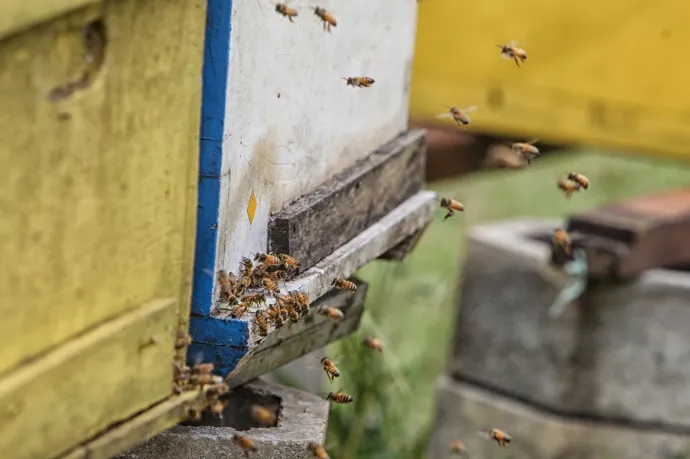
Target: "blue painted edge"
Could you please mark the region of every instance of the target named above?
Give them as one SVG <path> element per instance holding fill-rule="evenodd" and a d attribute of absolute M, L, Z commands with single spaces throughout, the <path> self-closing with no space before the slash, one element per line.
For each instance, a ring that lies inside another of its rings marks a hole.
<path fill-rule="evenodd" d="M 206 317 L 190 317 L 190 332 L 194 340 L 187 353 L 188 365 L 193 365 L 201 361 L 214 363 L 215 373 L 225 377 L 234 369 L 239 361 L 249 350 L 247 346 L 249 331 L 248 323 L 238 320 L 224 320 Z"/>
<path fill-rule="evenodd" d="M 220 194 L 220 179 L 222 164 L 222 148 L 224 132 L 227 84 L 228 80 L 232 0 L 208 0 L 204 50 L 200 142 L 197 223 L 191 315 L 210 316 L 217 241 Z"/>

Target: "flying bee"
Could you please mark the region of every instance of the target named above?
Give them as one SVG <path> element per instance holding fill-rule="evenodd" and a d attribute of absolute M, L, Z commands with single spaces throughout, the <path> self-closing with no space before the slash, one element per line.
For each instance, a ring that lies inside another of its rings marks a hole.
<path fill-rule="evenodd" d="M 262 311 L 257 310 L 255 314 L 255 322 L 258 328 L 259 328 L 259 332 L 261 336 L 267 336 L 269 332 L 269 326 L 268 321 L 266 317 Z"/>
<path fill-rule="evenodd" d="M 332 320 L 338 321 L 344 319 L 344 313 L 340 309 L 333 307 L 323 306 L 319 311 L 320 314 Z"/>
<path fill-rule="evenodd" d="M 511 145 L 512 150 L 528 163 L 528 166 L 536 158 L 540 156 L 540 152 L 538 148 L 533 144 L 538 143 L 539 139 L 534 139 L 527 142 L 516 142 Z"/>
<path fill-rule="evenodd" d="M 587 189 L 588 189 L 590 182 L 588 178 L 581 174 L 572 172 L 567 174 L 567 179 L 571 180 L 579 184 L 582 188 Z"/>
<path fill-rule="evenodd" d="M 470 124 L 470 119 L 468 114 L 476 110 L 477 106 L 471 106 L 463 109 L 459 109 L 453 106 L 454 107 L 449 107 L 449 112 L 443 113 L 435 116 L 439 119 L 446 118 L 452 118 L 457 124 L 462 126 L 463 128 Z"/>
<path fill-rule="evenodd" d="M 281 264 L 281 260 L 277 257 L 276 256 L 271 254 L 259 253 L 260 254 L 256 254 L 254 260 L 267 265 L 270 266 L 277 266 Z"/>
<path fill-rule="evenodd" d="M 326 357 L 323 357 L 320 361 L 323 366 L 324 371 L 325 371 L 330 382 L 333 383 L 334 379 L 340 376 L 340 372 L 332 361 Z"/>
<path fill-rule="evenodd" d="M 312 7 L 316 16 L 323 21 L 323 26 L 325 31 L 331 32 L 331 27 L 337 27 L 337 22 L 333 15 L 325 10 L 324 8 L 318 7 Z"/>
<path fill-rule="evenodd" d="M 562 249 L 567 255 L 571 255 L 572 243 L 572 238 L 568 232 L 563 229 L 559 228 L 554 230 L 552 241 L 553 245 Z"/>
<path fill-rule="evenodd" d="M 357 87 L 362 87 L 367 88 L 371 86 L 375 83 L 374 79 L 370 77 L 341 77 L 346 81 L 346 85 Z"/>
<path fill-rule="evenodd" d="M 501 50 L 500 56 L 507 59 L 513 59 L 517 66 L 520 67 L 520 62 L 524 63 L 527 59 L 527 54 L 525 50 L 516 46 L 518 44 L 514 41 L 512 41 L 506 45 L 497 45 Z"/>
<path fill-rule="evenodd" d="M 352 282 L 345 279 L 339 278 L 334 278 L 331 285 L 338 289 L 342 290 L 357 291 L 357 285 Z"/>
<path fill-rule="evenodd" d="M 276 282 L 271 279 L 268 277 L 264 277 L 261 282 L 262 285 L 269 291 L 273 293 L 277 293 L 279 292 L 279 288 Z"/>
<path fill-rule="evenodd" d="M 467 452 L 465 445 L 459 440 L 454 440 L 451 444 L 450 449 L 451 453 L 455 455 L 459 455 L 465 458 L 469 458 L 469 454 Z"/>
<path fill-rule="evenodd" d="M 181 337 L 178 333 L 178 338 L 176 342 L 175 347 L 176 349 L 180 349 L 188 347 L 192 342 L 192 336 L 188 334 L 182 334 Z"/>
<path fill-rule="evenodd" d="M 331 401 L 338 404 L 347 404 L 351 403 L 355 400 L 351 395 L 344 393 L 340 391 L 335 392 L 331 392 L 327 394 L 326 401 Z"/>
<path fill-rule="evenodd" d="M 272 426 L 276 425 L 276 419 L 277 417 L 275 413 L 263 406 L 255 404 L 250 406 L 250 415 L 252 419 L 253 419 L 261 425 L 265 427 Z"/>
<path fill-rule="evenodd" d="M 309 452 L 317 459 L 329 459 L 329 457 L 324 447 L 321 445 L 314 443 L 309 443 L 308 448 Z"/>
<path fill-rule="evenodd" d="M 581 186 L 579 183 L 569 179 L 562 179 L 557 182 L 558 188 L 563 191 L 566 197 L 570 198 L 574 192 L 580 191 Z"/>
<path fill-rule="evenodd" d="M 245 451 L 245 454 L 248 458 L 250 452 L 255 453 L 257 449 L 253 442 L 247 437 L 239 434 L 235 434 L 232 439 L 233 442 Z"/>
<path fill-rule="evenodd" d="M 372 337 L 367 337 L 361 342 L 364 346 L 377 351 L 382 354 L 383 348 L 383 343 L 380 339 Z"/>
<path fill-rule="evenodd" d="M 447 210 L 444 220 L 449 218 L 454 215 L 456 211 L 461 212 L 465 211 L 464 205 L 458 201 L 454 199 L 448 198 L 440 198 L 440 207 Z"/>
<path fill-rule="evenodd" d="M 294 9 L 290 7 L 288 7 L 286 3 L 277 3 L 276 6 L 275 11 L 284 16 L 288 18 L 290 22 L 294 22 L 293 18 L 298 16 L 298 12 Z"/>
<path fill-rule="evenodd" d="M 487 166 L 499 168 L 514 169 L 519 169 L 523 167 L 521 156 L 511 148 L 505 145 L 497 144 L 493 144 L 487 150 L 485 162 Z"/>
<path fill-rule="evenodd" d="M 490 438 L 496 441 L 499 446 L 505 448 L 507 444 L 511 442 L 512 440 L 511 436 L 501 430 L 496 428 L 492 428 L 489 432 Z"/>
<path fill-rule="evenodd" d="M 286 254 L 279 254 L 279 257 L 282 261 L 285 268 L 294 270 L 298 269 L 300 262 L 296 259 Z"/>
<path fill-rule="evenodd" d="M 249 305 L 256 304 L 264 303 L 266 300 L 266 295 L 263 293 L 256 293 L 252 294 L 248 294 L 243 296 L 242 299 L 242 303 L 249 304 Z"/>

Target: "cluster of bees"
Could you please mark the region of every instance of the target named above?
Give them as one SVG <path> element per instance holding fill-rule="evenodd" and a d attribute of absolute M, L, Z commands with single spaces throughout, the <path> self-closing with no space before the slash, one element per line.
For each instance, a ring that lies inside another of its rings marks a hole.
<path fill-rule="evenodd" d="M 331 32 L 331 28 L 337 26 L 337 21 L 333 14 L 329 12 L 324 8 L 320 7 L 310 7 L 314 12 L 315 16 L 322 22 L 324 31 Z M 363 76 L 358 76 L 356 77 L 341 77 L 346 81 L 346 85 L 349 86 L 361 88 L 367 88 L 373 85 L 375 82 L 374 78 Z M 298 16 L 298 11 L 284 3 L 277 3 L 275 9 L 276 12 L 286 17 L 289 21 L 294 23 L 293 19 Z"/>

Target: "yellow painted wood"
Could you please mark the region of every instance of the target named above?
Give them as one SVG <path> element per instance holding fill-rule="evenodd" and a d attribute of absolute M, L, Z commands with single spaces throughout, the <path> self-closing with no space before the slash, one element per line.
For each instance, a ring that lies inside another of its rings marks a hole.
<path fill-rule="evenodd" d="M 690 159 L 690 85 L 690 69 L 679 52 L 690 39 L 687 19 L 690 15 L 690 4 L 671 0 L 654 2 L 615 0 L 605 2 L 586 0 L 566 5 L 559 2 L 495 0 L 488 2 L 459 2 L 455 0 L 420 0 L 418 32 L 411 95 L 411 117 L 416 120 L 429 120 L 446 109 L 445 105 L 480 106 L 472 115 L 472 130 L 511 135 L 519 140 L 534 136 L 553 142 L 594 144 L 608 147 L 643 150 L 655 154 Z M 500 59 L 498 46 L 511 40 L 519 42 L 528 52 L 528 61 L 519 69 L 511 60 Z"/>
<path fill-rule="evenodd" d="M 5 0 L 0 3 L 0 39 L 8 35 L 29 27 L 46 20 L 57 17 L 91 3 L 97 3 L 101 0 L 25 0 L 21 1 Z"/>
<path fill-rule="evenodd" d="M 5 459 L 31 459 L 56 457 L 103 430 L 114 422 L 125 419 L 171 394 L 171 363 L 173 358 L 176 322 L 176 299 L 155 301 L 104 324 L 10 373 L 0 381 L 0 451 Z"/>
<path fill-rule="evenodd" d="M 107 8 L 95 5 L 8 37 L 0 42 L 0 165 L 0 260 L 4 260 L 0 284 L 0 333 L 5 344 L 0 347 L 0 379 L 7 377 L 9 369 L 55 347 L 100 324 L 157 298 L 180 298 L 182 325 L 186 325 L 191 277 L 196 186 L 205 0 L 124 0 L 107 3 Z M 82 43 L 82 26 L 102 16 L 107 40 L 100 69 L 96 67 L 101 55 Z M 90 86 L 76 90 L 71 97 L 56 101 L 47 99 L 51 90 L 79 79 L 86 69 Z M 123 360 L 109 375 L 118 382 L 129 369 Z M 169 372 L 171 359 L 157 363 Z M 140 390 L 132 379 L 133 391 Z"/>

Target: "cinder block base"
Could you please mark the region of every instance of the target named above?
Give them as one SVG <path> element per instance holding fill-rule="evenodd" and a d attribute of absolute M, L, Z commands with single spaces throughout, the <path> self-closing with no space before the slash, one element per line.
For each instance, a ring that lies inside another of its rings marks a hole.
<path fill-rule="evenodd" d="M 221 421 L 205 415 L 200 426 L 178 426 L 162 433 L 141 444 L 119 457 L 121 459 L 246 459 L 245 453 L 231 441 L 236 432 L 251 438 L 257 448 L 257 452 L 251 455 L 252 459 L 270 458 L 275 459 L 302 459 L 308 456 L 307 445 L 311 442 L 323 444 L 327 425 L 329 404 L 323 399 L 315 395 L 258 380 L 235 390 L 227 406 L 224 423 L 231 427 L 218 427 Z M 278 405 L 279 420 L 277 427 L 259 428 L 250 428 L 253 423 L 249 417 L 249 406 L 255 402 L 268 407 Z"/>
<path fill-rule="evenodd" d="M 428 459 L 450 458 L 450 443 L 456 439 L 464 442 L 471 458 L 554 459 L 678 459 L 690 457 L 690 435 L 651 430 L 616 426 L 604 423 L 579 421 L 546 413 L 530 406 L 465 383 L 456 382 L 445 376 L 439 379 L 437 415 L 428 453 Z M 512 441 L 504 451 L 494 442 L 481 437 L 476 432 L 487 431 L 492 428 L 499 428 L 512 436 Z"/>

